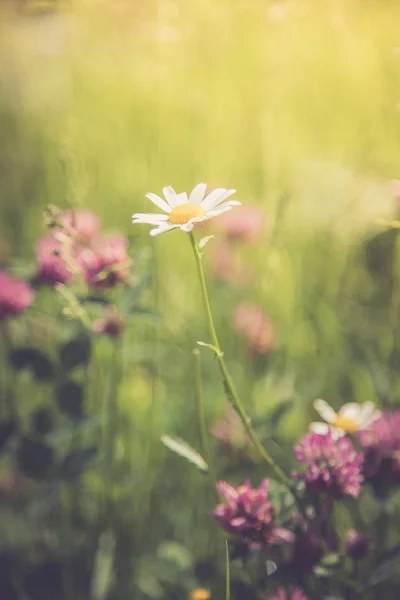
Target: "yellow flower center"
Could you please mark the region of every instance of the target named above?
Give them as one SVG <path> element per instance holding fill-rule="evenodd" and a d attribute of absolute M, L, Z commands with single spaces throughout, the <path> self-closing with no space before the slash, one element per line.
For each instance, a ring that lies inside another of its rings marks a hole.
<path fill-rule="evenodd" d="M 173 208 L 169 215 L 169 219 L 170 223 L 182 225 L 188 223 L 191 219 L 200 217 L 204 216 L 205 212 L 204 208 L 200 205 L 196 203 L 187 202 Z"/>
<path fill-rule="evenodd" d="M 342 429 L 343 430 L 347 433 L 353 433 L 358 430 L 358 425 L 356 421 L 352 418 L 346 417 L 338 413 L 334 422 L 333 425 L 336 428 Z"/>
<path fill-rule="evenodd" d="M 210 592 L 206 589 L 202 588 L 198 588 L 194 590 L 193 590 L 191 594 L 190 595 L 189 600 L 210 600 L 211 596 Z"/>

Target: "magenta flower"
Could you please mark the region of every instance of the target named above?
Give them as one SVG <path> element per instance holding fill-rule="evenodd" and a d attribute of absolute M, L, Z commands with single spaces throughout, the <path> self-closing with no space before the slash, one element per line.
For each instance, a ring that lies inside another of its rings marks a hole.
<path fill-rule="evenodd" d="M 283 586 L 279 586 L 275 591 L 272 596 L 267 596 L 264 600 L 308 600 L 303 591 L 299 588 L 294 588 L 291 592 L 287 592 Z"/>
<path fill-rule="evenodd" d="M 226 531 L 240 536 L 242 542 L 253 549 L 260 547 L 266 543 L 274 544 L 287 541 L 292 543 L 294 536 L 290 531 L 274 525 L 275 511 L 268 497 L 268 479 L 264 479 L 258 488 L 253 488 L 248 480 L 242 486 L 234 487 L 222 481 L 217 484 L 218 491 L 226 500 L 228 504 L 219 504 L 213 512 L 216 519 Z"/>
<path fill-rule="evenodd" d="M 357 437 L 364 450 L 364 477 L 371 482 L 377 492 L 385 491 L 389 488 L 395 486 L 400 485 L 400 409 L 392 413 L 386 411 L 366 429 L 358 432 Z"/>
<path fill-rule="evenodd" d="M 72 279 L 73 275 L 67 265 L 64 255 L 64 249 L 62 243 L 55 238 L 52 234 L 40 238 L 36 244 L 36 256 L 39 266 L 38 273 L 38 277 L 40 281 L 52 284 L 61 283 L 67 283 Z"/>
<path fill-rule="evenodd" d="M 356 499 L 360 492 L 360 486 L 363 478 L 361 473 L 363 458 L 363 453 L 357 454 L 349 438 L 345 437 L 335 440 L 330 432 L 324 435 L 308 432 L 294 449 L 297 459 L 309 467 L 304 476 L 307 491 L 311 493 L 327 493 L 337 500 L 348 494 Z"/>
<path fill-rule="evenodd" d="M 226 212 L 215 219 L 212 225 L 214 229 L 226 235 L 229 239 L 246 243 L 256 243 L 261 239 L 265 231 L 265 217 L 263 211 L 257 206 L 239 206 L 235 211 Z"/>
<path fill-rule="evenodd" d="M 32 303 L 34 299 L 35 293 L 31 286 L 27 282 L 22 279 L 8 275 L 5 271 L 0 271 L 0 320 L 17 316 L 28 308 Z"/>
<path fill-rule="evenodd" d="M 233 319 L 235 329 L 242 335 L 250 349 L 257 354 L 265 354 L 272 350 L 275 344 L 275 332 L 272 323 L 258 306 L 250 302 L 243 302 L 235 308 Z"/>
<path fill-rule="evenodd" d="M 114 287 L 119 283 L 126 280 L 129 274 L 131 266 L 131 261 L 127 253 L 128 243 L 128 239 L 120 234 L 115 236 L 109 236 L 99 239 L 89 248 L 83 250 L 80 257 L 84 268 L 85 279 L 89 286 L 93 287 L 106 289 Z"/>
<path fill-rule="evenodd" d="M 70 235 L 77 243 L 84 244 L 88 244 L 99 235 L 101 224 L 101 220 L 96 214 L 89 210 L 83 209 L 71 209 L 62 213 L 60 217 L 60 221 L 66 233 Z"/>

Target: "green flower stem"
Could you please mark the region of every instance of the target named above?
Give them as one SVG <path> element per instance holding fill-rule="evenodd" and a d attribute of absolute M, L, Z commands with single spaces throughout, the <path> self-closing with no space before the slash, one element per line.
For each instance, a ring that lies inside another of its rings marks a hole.
<path fill-rule="evenodd" d="M 105 429 L 105 481 L 106 509 L 109 510 L 115 483 L 114 472 L 115 449 L 118 430 L 119 413 L 118 400 L 118 394 L 121 375 L 120 367 L 121 355 L 121 344 L 119 339 L 113 340 L 111 376 L 105 411 L 106 420 Z"/>
<path fill-rule="evenodd" d="M 202 378 L 200 356 L 200 351 L 194 348 L 193 352 L 195 364 L 195 384 L 196 406 L 200 440 L 201 452 L 207 462 L 208 468 L 208 475 L 211 487 L 217 503 L 219 502 L 219 497 L 217 491 L 217 479 L 210 451 L 208 439 L 208 434 L 203 397 L 202 388 Z"/>
<path fill-rule="evenodd" d="M 279 465 L 277 465 L 260 441 L 252 426 L 236 390 L 234 383 L 227 369 L 214 324 L 202 263 L 202 258 L 193 233 L 190 231 L 189 235 L 195 258 L 208 324 L 210 334 L 212 343 L 215 348 L 215 352 L 223 378 L 227 394 L 233 406 L 239 415 L 248 435 L 261 458 L 268 463 L 275 476 L 275 479 L 291 489 L 291 482 L 289 478 Z"/>

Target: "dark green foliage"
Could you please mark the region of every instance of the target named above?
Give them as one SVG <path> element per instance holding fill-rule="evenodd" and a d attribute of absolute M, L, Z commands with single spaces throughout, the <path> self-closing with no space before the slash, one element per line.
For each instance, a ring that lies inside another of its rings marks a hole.
<path fill-rule="evenodd" d="M 55 369 L 53 364 L 49 358 L 41 351 L 35 348 L 29 347 L 21 347 L 11 352 L 9 356 L 10 364 L 17 370 L 29 369 L 34 377 L 39 381 L 46 381 L 52 379 L 55 373 Z"/>
<path fill-rule="evenodd" d="M 45 435 L 51 432 L 53 428 L 53 414 L 49 409 L 45 408 L 40 408 L 35 411 L 31 416 L 31 428 L 34 433 L 38 435 Z"/>
<path fill-rule="evenodd" d="M 88 467 L 93 463 L 97 456 L 97 448 L 93 446 L 86 448 L 72 451 L 66 455 L 61 464 L 58 471 L 58 475 L 61 479 L 68 480 L 73 480 L 79 478 Z"/>
<path fill-rule="evenodd" d="M 400 557 L 400 545 L 398 545 L 385 552 L 383 555 L 374 567 L 368 579 L 367 588 L 373 587 L 391 578 L 394 573 L 398 572 Z"/>
<path fill-rule="evenodd" d="M 28 437 L 23 437 L 20 442 L 16 455 L 18 467 L 23 473 L 29 477 L 40 479 L 46 478 L 46 477 L 50 472 L 54 463 L 54 452 L 51 446 L 41 441 Z"/>
<path fill-rule="evenodd" d="M 4 420 L 0 422 L 0 452 L 4 448 L 15 432 L 17 427 L 15 420 L 9 419 L 11 420 Z"/>
<path fill-rule="evenodd" d="M 59 350 L 59 358 L 63 371 L 69 371 L 79 366 L 82 366 L 88 364 L 91 354 L 91 340 L 89 336 L 85 334 L 82 334 L 62 345 Z"/>
<path fill-rule="evenodd" d="M 73 381 L 68 381 L 64 383 L 57 389 L 56 394 L 58 405 L 61 411 L 68 416 L 75 419 L 79 419 L 83 417 L 83 389 L 81 384 Z"/>

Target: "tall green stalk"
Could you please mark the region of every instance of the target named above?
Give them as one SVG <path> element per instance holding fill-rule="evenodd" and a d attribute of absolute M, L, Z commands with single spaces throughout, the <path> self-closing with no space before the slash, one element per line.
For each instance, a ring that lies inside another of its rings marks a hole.
<path fill-rule="evenodd" d="M 208 434 L 205 411 L 202 389 L 202 378 L 200 356 L 200 352 L 197 348 L 193 350 L 195 365 L 195 385 L 196 405 L 200 442 L 202 455 L 204 456 L 208 466 L 208 475 L 211 487 L 217 503 L 219 502 L 219 499 L 217 491 L 217 479 L 211 454 L 208 439 Z"/>
<path fill-rule="evenodd" d="M 290 479 L 286 474 L 270 455 L 260 441 L 251 424 L 250 419 L 247 414 L 240 399 L 226 365 L 214 324 L 203 268 L 201 255 L 192 231 L 189 235 L 196 263 L 208 325 L 209 331 L 224 382 L 226 393 L 230 401 L 237 412 L 246 430 L 248 435 L 261 458 L 269 465 L 277 480 L 288 487 L 291 487 Z"/>
<path fill-rule="evenodd" d="M 118 394 L 121 375 L 121 367 L 120 363 L 121 359 L 121 344 L 119 338 L 113 341 L 111 375 L 110 385 L 105 410 L 106 421 L 105 428 L 105 489 L 106 499 L 109 495 L 109 499 L 106 502 L 107 513 L 110 507 L 111 497 L 115 482 L 113 470 L 114 466 L 116 440 L 118 432 L 118 421 L 119 417 L 118 402 Z"/>

